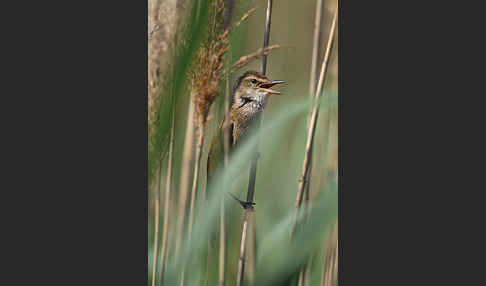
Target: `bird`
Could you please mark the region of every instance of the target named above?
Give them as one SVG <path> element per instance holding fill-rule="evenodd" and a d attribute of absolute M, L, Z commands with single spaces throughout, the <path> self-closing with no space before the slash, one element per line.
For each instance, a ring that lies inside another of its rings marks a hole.
<path fill-rule="evenodd" d="M 224 158 L 224 127 L 226 122 L 229 122 L 230 146 L 230 154 L 248 138 L 250 137 L 255 124 L 258 120 L 266 106 L 270 96 L 281 94 L 281 92 L 269 89 L 274 86 L 285 82 L 281 80 L 271 80 L 261 73 L 254 71 L 247 71 L 237 79 L 233 88 L 231 99 L 230 114 L 229 118 L 223 118 L 220 123 L 216 133 L 211 142 L 208 154 L 207 167 L 207 184 L 209 187 L 216 171 L 223 166 Z M 252 204 L 239 200 L 237 201 L 245 208 Z"/>

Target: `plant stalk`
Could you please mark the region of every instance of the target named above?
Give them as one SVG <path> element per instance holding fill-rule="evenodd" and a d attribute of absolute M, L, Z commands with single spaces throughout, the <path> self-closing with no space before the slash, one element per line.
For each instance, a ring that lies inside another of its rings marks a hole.
<path fill-rule="evenodd" d="M 225 284 L 225 270 L 226 248 L 226 234 L 225 221 L 225 217 L 224 198 L 221 199 L 220 214 L 220 241 L 219 262 L 218 284 L 220 286 L 224 286 Z"/>
<path fill-rule="evenodd" d="M 312 98 L 315 92 L 315 87 L 317 83 L 316 80 L 317 72 L 318 54 L 320 43 L 321 23 L 323 4 L 323 0 L 317 0 L 314 26 L 313 45 L 310 76 L 309 87 L 309 96 Z"/>
<path fill-rule="evenodd" d="M 248 222 L 248 245 L 246 251 L 246 260 L 245 275 L 247 280 L 250 285 L 253 284 L 255 277 L 255 267 L 256 245 L 256 235 L 255 220 L 255 216 L 250 216 Z"/>
<path fill-rule="evenodd" d="M 248 210 L 252 209 L 250 210 L 254 209 L 250 206 L 249 208 L 245 210 L 243 223 L 242 238 L 240 248 L 240 253 L 238 265 L 237 282 L 236 286 L 241 286 L 243 285 L 243 281 L 245 265 L 246 244 L 248 229 L 248 218 L 250 215 L 251 211 Z"/>
<path fill-rule="evenodd" d="M 159 224 L 159 217 L 160 201 L 159 197 L 160 185 L 161 178 L 160 177 L 160 172 L 158 172 L 156 177 L 157 181 L 156 180 L 157 184 L 158 187 L 155 193 L 155 201 L 154 205 L 155 211 L 155 223 L 154 238 L 153 257 L 152 278 L 152 286 L 154 286 L 155 285 L 157 268 L 156 269 L 157 264 L 158 250 L 158 246 Z"/>
<path fill-rule="evenodd" d="M 174 123 L 175 125 L 175 111 L 173 111 L 172 118 L 171 130 L 169 148 L 168 162 L 167 173 L 165 196 L 164 207 L 164 216 L 163 227 L 161 252 L 161 258 L 160 269 L 159 269 L 161 285 L 163 285 L 163 281 L 165 268 L 167 257 L 168 232 L 170 199 L 171 191 L 172 164 L 173 158 L 174 134 L 175 130 Z"/>
<path fill-rule="evenodd" d="M 320 43 L 320 39 L 321 27 L 323 4 L 323 0 L 317 0 L 316 6 L 316 10 L 314 26 L 313 43 L 312 57 L 310 74 L 309 87 L 309 97 L 311 98 L 314 96 L 315 92 L 317 72 L 318 54 Z M 311 159 L 310 166 L 308 171 L 309 175 L 307 175 L 308 181 L 304 189 L 306 205 L 309 201 L 310 193 L 309 195 L 310 187 L 310 174 L 312 171 L 312 153 L 310 157 Z M 307 124 L 309 124 L 310 120 L 310 115 L 309 113 Z M 307 212 L 308 208 L 303 211 L 307 217 Z"/>
<path fill-rule="evenodd" d="M 337 286 L 338 278 L 338 223 L 336 223 L 330 236 L 325 242 L 326 242 L 324 249 L 323 268 L 321 279 L 321 286 Z"/>
<path fill-rule="evenodd" d="M 238 265 L 237 284 L 235 285 L 239 286 L 243 285 L 245 264 L 246 246 L 247 242 L 248 226 L 249 219 L 250 214 L 253 210 L 252 203 L 254 198 L 257 167 L 258 160 L 259 154 L 258 149 L 258 142 L 252 157 L 247 195 L 247 201 L 251 204 L 245 210 L 242 233 L 242 236 L 240 248 L 240 256 Z M 271 21 L 271 16 L 273 0 L 268 0 L 267 3 L 266 18 L 264 35 L 263 46 L 262 51 L 267 47 L 269 42 Z M 267 61 L 267 56 L 265 53 L 262 58 L 262 74 L 265 75 L 266 73 Z M 261 123 L 261 116 L 256 119 L 257 136 L 259 136 L 259 127 Z"/>
<path fill-rule="evenodd" d="M 194 169 L 193 178 L 193 182 L 191 194 L 190 210 L 189 214 L 188 233 L 188 238 L 190 242 L 191 239 L 195 208 L 195 204 L 197 192 L 197 188 L 199 177 L 199 171 L 200 163 L 202 155 L 202 149 L 204 141 L 204 127 L 200 127 L 202 128 L 198 128 L 198 139 L 196 147 L 196 155 L 195 160 L 196 160 Z"/>
<path fill-rule="evenodd" d="M 182 235 L 184 228 L 186 212 L 186 208 L 189 190 L 189 184 L 191 177 L 191 163 L 193 159 L 194 139 L 194 112 L 193 95 L 192 93 L 189 102 L 189 107 L 187 119 L 186 132 L 184 142 L 184 147 L 181 171 L 179 192 L 178 211 L 176 235 L 175 244 L 175 263 L 177 263 L 179 256 L 182 239 Z"/>
<path fill-rule="evenodd" d="M 328 62 L 332 47 L 335 31 L 337 16 L 336 11 L 334 14 L 328 41 L 324 57 L 321 68 L 317 91 L 314 96 L 314 104 L 311 110 L 310 120 L 308 130 L 305 153 L 300 180 L 298 185 L 297 196 L 295 203 L 296 212 L 295 213 L 290 234 L 291 240 L 294 234 L 300 207 L 302 203 L 304 186 L 308 181 L 310 174 L 309 170 L 310 166 L 312 152 L 317 121 L 320 106 L 319 102 L 322 92 L 322 90 L 327 73 Z"/>
<path fill-rule="evenodd" d="M 221 198 L 220 213 L 220 234 L 219 265 L 218 286 L 224 286 L 225 282 L 225 271 L 226 249 L 226 234 L 224 197 Z M 225 170 L 228 166 L 229 162 L 230 136 L 231 136 L 229 126 L 231 94 L 230 95 L 229 73 L 226 73 L 225 99 L 224 104 L 224 116 L 225 118 L 223 127 L 224 135 L 224 164 Z"/>
<path fill-rule="evenodd" d="M 193 180 L 191 195 L 190 210 L 189 214 L 188 231 L 188 240 L 190 245 L 192 238 L 192 231 L 194 215 L 195 208 L 196 192 L 197 188 L 198 180 L 199 167 L 201 159 L 203 142 L 204 134 L 204 128 L 200 128 L 202 129 L 198 129 L 198 140 L 196 148 L 196 156 L 195 160 L 196 160 L 194 169 Z M 185 275 L 185 265 L 182 271 L 179 285 L 184 285 Z"/>
<path fill-rule="evenodd" d="M 271 14 L 272 10 L 273 0 L 268 0 L 267 2 L 266 19 L 264 35 L 263 47 L 263 51 L 268 46 L 270 34 L 271 18 Z M 265 75 L 266 73 L 267 60 L 267 56 L 265 53 L 262 58 L 262 74 Z"/>

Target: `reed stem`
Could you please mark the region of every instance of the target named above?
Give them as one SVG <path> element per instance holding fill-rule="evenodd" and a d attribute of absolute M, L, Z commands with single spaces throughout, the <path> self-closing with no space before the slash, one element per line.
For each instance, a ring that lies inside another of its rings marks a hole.
<path fill-rule="evenodd" d="M 226 235 L 225 218 L 225 214 L 224 197 L 221 198 L 220 213 L 220 239 L 219 262 L 219 269 L 218 282 L 219 286 L 224 286 L 225 282 L 225 271 L 226 249 Z M 224 104 L 224 117 L 225 119 L 223 124 L 224 138 L 224 162 L 225 170 L 228 166 L 229 160 L 230 138 L 231 137 L 229 126 L 231 94 L 230 95 L 229 73 L 226 73 L 225 99 Z"/>
<path fill-rule="evenodd" d="M 193 178 L 193 182 L 191 194 L 190 209 L 189 213 L 188 234 L 188 238 L 190 242 L 191 240 L 192 232 L 194 216 L 195 208 L 195 203 L 196 199 L 198 182 L 199 178 L 199 171 L 200 163 L 202 155 L 202 149 L 204 141 L 204 127 L 198 129 L 198 139 L 196 147 L 196 155 L 195 160 L 196 160 L 194 169 Z"/>
<path fill-rule="evenodd" d="M 273 0 L 268 0 L 267 4 L 266 17 L 265 29 L 264 33 L 263 50 L 268 46 L 270 34 L 271 18 L 271 14 L 272 10 Z M 262 74 L 265 75 L 266 73 L 267 60 L 267 56 L 265 53 L 262 58 Z"/>
<path fill-rule="evenodd" d="M 152 278 L 152 286 L 154 286 L 155 285 L 157 269 L 158 247 L 159 224 L 159 220 L 160 198 L 159 200 L 160 194 L 159 195 L 160 187 L 161 182 L 160 184 L 161 179 L 160 176 L 160 172 L 158 172 L 156 177 L 157 181 L 156 181 L 158 188 L 156 189 L 155 196 L 154 204 L 155 212 L 155 225 L 154 236 L 153 257 Z"/>
<path fill-rule="evenodd" d="M 225 217 L 224 198 L 221 199 L 220 214 L 220 241 L 219 262 L 218 284 L 220 286 L 224 286 L 225 284 L 225 270 L 226 248 L 226 234 L 225 221 Z"/>
<path fill-rule="evenodd" d="M 312 98 L 315 92 L 315 87 L 317 83 L 316 80 L 317 72 L 318 54 L 320 43 L 321 24 L 323 4 L 323 0 L 317 0 L 316 6 L 316 10 L 314 26 L 313 43 L 312 57 L 311 64 L 310 76 L 309 87 L 309 96 Z"/>
<path fill-rule="evenodd" d="M 194 214 L 195 209 L 196 193 L 198 182 L 199 167 L 201 159 L 203 142 L 204 134 L 204 128 L 200 128 L 198 134 L 198 140 L 196 148 L 196 156 L 195 161 L 196 159 L 194 170 L 193 178 L 193 182 L 191 194 L 190 209 L 189 215 L 188 230 L 188 240 L 189 244 L 191 243 Z M 180 286 L 184 286 L 185 276 L 185 266 L 183 266 L 180 279 Z"/>
<path fill-rule="evenodd" d="M 249 178 L 249 182 L 247 194 L 247 201 L 250 205 L 245 211 L 244 219 L 243 223 L 242 236 L 240 248 L 240 256 L 238 265 L 237 284 L 235 285 L 239 286 L 243 285 L 245 264 L 246 247 L 247 241 L 248 227 L 249 217 L 253 209 L 252 205 L 254 197 L 257 166 L 259 156 L 258 147 L 258 141 L 253 154 L 252 159 Z M 269 42 L 271 21 L 271 16 L 273 0 L 268 0 L 267 3 L 266 18 L 264 35 L 263 46 L 262 51 L 267 47 Z M 267 56 L 265 53 L 262 58 L 262 74 L 265 75 L 266 73 L 267 61 Z M 258 129 L 261 123 L 261 117 L 257 117 L 256 125 Z M 259 136 L 259 130 L 257 130 L 257 136 Z"/>
<path fill-rule="evenodd" d="M 164 207 L 164 212 L 163 231 L 162 235 L 161 258 L 160 269 L 159 269 L 161 285 L 165 284 L 163 281 L 164 276 L 165 266 L 167 258 L 168 231 L 169 217 L 169 212 L 171 189 L 172 166 L 173 156 L 174 134 L 175 130 L 174 126 L 175 122 L 175 113 L 173 110 L 172 118 L 170 139 L 169 148 L 168 162 L 167 173 L 166 185 Z"/>
<path fill-rule="evenodd" d="M 318 53 L 320 44 L 320 39 L 323 3 L 323 0 L 317 0 L 314 27 L 312 56 L 311 65 L 309 85 L 309 97 L 312 98 L 315 92 L 317 72 Z M 304 208 L 304 215 L 306 219 L 308 216 L 308 205 L 310 198 L 310 175 L 312 171 L 312 150 L 311 150 L 309 166 L 306 176 L 308 180 L 304 188 L 305 201 Z M 310 259 L 300 270 L 298 284 L 298 286 L 303 286 L 308 284 L 306 272 L 307 274 L 309 269 L 310 263 Z M 307 122 L 309 129 L 310 118 L 310 114 L 309 114 Z"/>
<path fill-rule="evenodd" d="M 242 236 L 240 248 L 240 253 L 238 265 L 237 282 L 236 286 L 241 286 L 243 285 L 243 281 L 245 265 L 246 244 L 248 229 L 248 216 L 249 218 L 251 212 L 247 210 L 253 209 L 254 208 L 250 207 L 249 208 L 245 210 L 243 224 Z"/>
<path fill-rule="evenodd" d="M 323 256 L 324 256 L 323 261 L 323 269 L 321 279 L 321 286 L 337 286 L 338 278 L 338 223 L 336 223 L 333 228 L 333 230 L 329 238 L 325 240 L 325 244 Z"/>
<path fill-rule="evenodd" d="M 317 90 L 314 96 L 314 104 L 311 110 L 310 120 L 308 128 L 306 146 L 304 158 L 301 175 L 298 186 L 297 195 L 295 206 L 296 210 L 293 219 L 290 235 L 291 240 L 294 234 L 300 207 L 302 203 L 304 186 L 308 181 L 310 174 L 309 170 L 310 166 L 312 152 L 317 121 L 320 106 L 319 102 L 322 92 L 323 85 L 327 74 L 328 61 L 332 47 L 335 31 L 337 16 L 336 11 L 334 14 L 328 41 L 323 61 L 321 67 L 320 75 Z"/>
<path fill-rule="evenodd" d="M 186 208 L 189 190 L 189 184 L 191 177 L 191 164 L 193 157 L 194 125 L 194 112 L 193 95 L 192 93 L 189 102 L 189 107 L 187 119 L 186 132 L 184 142 L 184 149 L 182 157 L 182 161 L 179 192 L 178 211 L 176 235 L 175 244 L 175 263 L 177 263 L 179 257 L 181 242 L 182 244 L 182 235 L 184 228 L 186 212 Z"/>

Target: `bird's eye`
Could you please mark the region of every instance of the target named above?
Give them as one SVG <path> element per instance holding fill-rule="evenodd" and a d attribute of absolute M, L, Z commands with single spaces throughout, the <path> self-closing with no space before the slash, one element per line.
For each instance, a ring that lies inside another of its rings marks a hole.
<path fill-rule="evenodd" d="M 256 84 L 259 82 L 255 79 L 253 79 L 252 78 L 251 83 Z"/>

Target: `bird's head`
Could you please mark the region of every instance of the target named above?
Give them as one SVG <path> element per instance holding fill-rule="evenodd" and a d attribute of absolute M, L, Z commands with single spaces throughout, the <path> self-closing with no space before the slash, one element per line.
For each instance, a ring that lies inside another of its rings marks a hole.
<path fill-rule="evenodd" d="M 271 89 L 271 87 L 277 84 L 284 83 L 284 81 L 278 80 L 271 80 L 259 73 L 254 71 L 248 71 L 238 78 L 234 87 L 233 94 L 234 94 L 232 108 L 244 110 L 247 112 L 256 112 L 261 111 L 265 108 L 268 97 L 276 94 L 280 94 L 282 93 Z"/>

